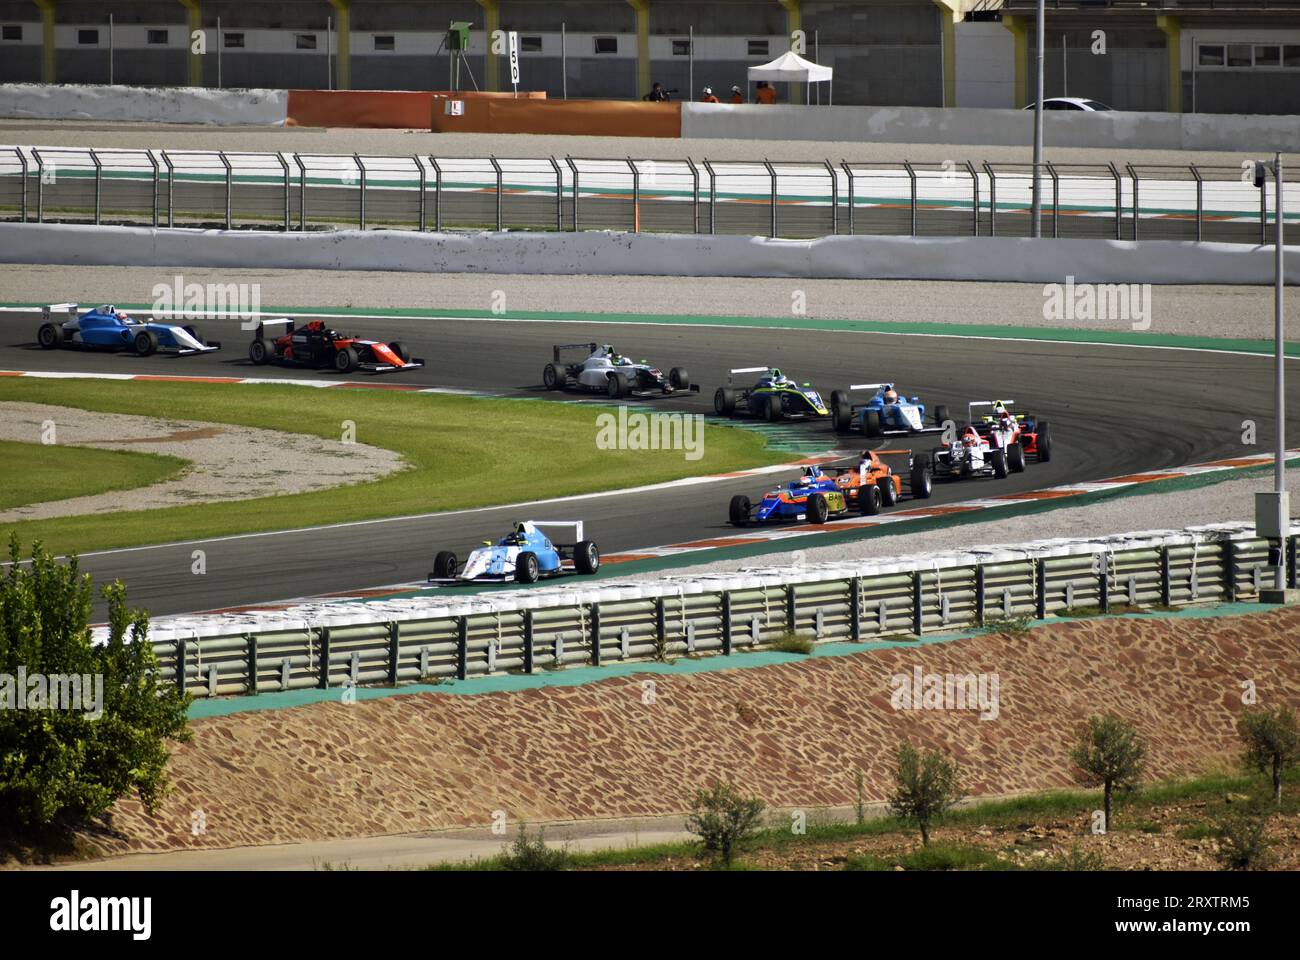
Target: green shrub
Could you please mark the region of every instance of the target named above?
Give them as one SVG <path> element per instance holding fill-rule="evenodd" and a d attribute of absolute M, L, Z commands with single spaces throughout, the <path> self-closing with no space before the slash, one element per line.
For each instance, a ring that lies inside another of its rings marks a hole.
<path fill-rule="evenodd" d="M 558 871 L 566 869 L 569 864 L 569 853 L 567 847 L 553 848 L 545 844 L 543 828 L 539 828 L 535 838 L 530 839 L 525 824 L 521 823 L 518 834 L 512 844 L 503 850 L 500 862 L 500 869 L 508 871 Z"/>
<path fill-rule="evenodd" d="M 1110 830 L 1113 794 L 1116 787 L 1135 790 L 1145 766 L 1147 747 L 1133 725 L 1116 716 L 1110 714 L 1103 716 L 1093 715 L 1079 728 L 1075 743 L 1069 755 L 1076 768 L 1076 775 L 1085 786 L 1103 786 L 1105 828 Z"/>
<path fill-rule="evenodd" d="M 816 644 L 815 639 L 807 635 L 793 632 L 786 632 L 776 638 L 772 641 L 772 649 L 781 652 L 807 655 L 812 653 Z"/>
<path fill-rule="evenodd" d="M 894 773 L 896 789 L 889 799 L 890 809 L 899 819 L 916 824 L 921 832 L 923 844 L 928 846 L 930 824 L 963 797 L 959 786 L 960 772 L 959 765 L 936 751 L 919 752 L 907 742 L 898 747 L 896 768 Z"/>
<path fill-rule="evenodd" d="M 733 854 L 745 845 L 758 832 L 764 807 L 763 801 L 755 797 L 742 795 L 738 788 L 730 782 L 719 782 L 710 787 L 697 790 L 692 800 L 691 811 L 686 821 L 686 829 L 699 837 L 704 850 L 719 857 L 724 866 L 731 867 Z"/>
<path fill-rule="evenodd" d="M 1215 825 L 1215 833 L 1220 841 L 1215 857 L 1225 869 L 1240 871 L 1265 869 L 1272 861 L 1271 844 L 1265 835 L 1270 814 L 1258 805 L 1233 808 L 1222 812 Z"/>

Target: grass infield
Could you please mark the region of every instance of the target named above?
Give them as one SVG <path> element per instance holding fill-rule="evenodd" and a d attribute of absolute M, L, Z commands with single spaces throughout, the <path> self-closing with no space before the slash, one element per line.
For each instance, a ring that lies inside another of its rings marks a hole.
<path fill-rule="evenodd" d="M 186 466 L 187 461 L 172 456 L 52 444 L 0 441 L 0 460 L 4 465 L 5 482 L 0 488 L 0 510 L 38 503 L 128 489 L 155 483 L 173 476 Z"/>
<path fill-rule="evenodd" d="M 762 437 L 748 430 L 705 426 L 702 458 L 691 461 L 679 450 L 604 450 L 596 448 L 597 418 L 607 407 L 378 390 L 316 389 L 286 384 L 236 385 L 174 382 L 16 379 L 0 379 L 0 400 L 36 402 L 104 412 L 157 416 L 161 410 L 177 418 L 281 430 L 339 440 L 348 421 L 355 425 L 354 440 L 401 453 L 409 467 L 374 482 L 300 494 L 269 494 L 255 499 L 22 522 L 0 526 L 4 541 L 16 530 L 25 550 L 37 539 L 55 553 L 70 553 L 494 505 L 595 492 L 772 464 L 789 458 L 766 448 Z M 67 476 L 45 489 L 66 489 Z"/>

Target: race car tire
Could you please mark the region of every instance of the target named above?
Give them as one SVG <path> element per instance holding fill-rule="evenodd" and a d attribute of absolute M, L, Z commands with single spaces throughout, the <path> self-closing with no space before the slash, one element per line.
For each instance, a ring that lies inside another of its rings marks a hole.
<path fill-rule="evenodd" d="M 574 555 L 575 568 L 579 574 L 592 575 L 596 573 L 600 566 L 600 555 L 596 544 L 589 540 L 583 540 L 576 545 Z"/>
<path fill-rule="evenodd" d="M 748 524 L 752 504 L 748 497 L 743 495 L 736 495 L 731 498 L 729 506 L 729 522 L 734 526 L 743 527 Z"/>
<path fill-rule="evenodd" d="M 783 419 L 784 413 L 783 403 L 780 397 L 775 395 L 764 398 L 765 409 L 764 410 L 765 418 L 770 422 L 776 422 Z"/>
<path fill-rule="evenodd" d="M 843 391 L 836 390 L 831 393 L 830 402 L 833 430 L 838 433 L 847 433 L 851 431 L 851 406 L 848 398 Z"/>
<path fill-rule="evenodd" d="M 450 551 L 440 551 L 435 558 L 432 576 L 438 579 L 444 579 L 454 577 L 458 568 L 456 555 Z"/>
<path fill-rule="evenodd" d="M 619 399 L 627 395 L 627 381 L 619 374 L 610 374 L 607 378 L 607 393 L 610 399 Z"/>
<path fill-rule="evenodd" d="M 540 568 L 536 555 L 530 551 L 524 551 L 517 554 L 515 569 L 515 578 L 517 582 L 527 584 L 536 583 L 540 576 Z"/>
<path fill-rule="evenodd" d="M 810 523 L 819 524 L 825 524 L 829 516 L 829 506 L 825 497 L 819 493 L 814 493 L 808 499 L 806 507 L 806 518 Z"/>
<path fill-rule="evenodd" d="M 45 323 L 38 329 L 38 342 L 42 349 L 54 349 L 62 345 L 64 337 L 62 327 L 53 323 Z"/>
<path fill-rule="evenodd" d="M 394 341 L 388 344 L 390 351 L 394 354 L 405 364 L 410 361 L 410 355 L 404 346 L 400 341 Z"/>
<path fill-rule="evenodd" d="M 992 465 L 995 478 L 1000 479 L 1006 479 L 1009 473 L 1007 459 L 1007 454 L 1005 449 L 996 449 L 990 451 L 989 457 Z"/>
<path fill-rule="evenodd" d="M 862 426 L 864 435 L 868 437 L 879 437 L 882 433 L 881 412 L 877 410 L 866 410 L 863 414 Z"/>
<path fill-rule="evenodd" d="M 550 363 L 545 365 L 543 372 L 543 384 L 546 390 L 558 390 L 562 388 L 563 382 L 554 364 Z"/>
<path fill-rule="evenodd" d="M 1023 445 L 1018 441 L 1009 445 L 1007 449 L 1007 453 L 1008 467 L 1011 472 L 1023 472 L 1026 467 L 1026 458 Z"/>
<path fill-rule="evenodd" d="M 675 367 L 669 371 L 669 384 L 676 390 L 689 390 L 691 383 L 689 374 L 685 368 Z"/>
<path fill-rule="evenodd" d="M 1050 461 L 1052 453 L 1052 438 L 1050 430 L 1050 424 L 1045 421 L 1037 424 L 1037 430 L 1036 434 L 1037 442 L 1037 453 L 1036 457 L 1038 462 L 1046 462 Z"/>
<path fill-rule="evenodd" d="M 133 347 L 136 354 L 142 357 L 150 356 L 156 352 L 158 347 L 158 337 L 150 330 L 142 330 L 136 334 L 133 340 Z"/>
<path fill-rule="evenodd" d="M 273 350 L 269 341 L 264 338 L 258 338 L 251 342 L 249 348 L 249 357 L 252 363 L 256 365 L 264 365 L 270 362 Z"/>
<path fill-rule="evenodd" d="M 941 427 L 949 420 L 949 414 L 947 406 L 940 404 L 934 408 L 935 425 Z"/>
<path fill-rule="evenodd" d="M 911 469 L 910 486 L 911 494 L 914 499 L 929 499 L 933 489 L 933 483 L 931 471 L 931 462 L 929 456 L 924 453 L 914 458 Z"/>
<path fill-rule="evenodd" d="M 881 502 L 883 507 L 892 507 L 898 502 L 898 493 L 893 481 L 892 477 L 883 477 L 877 480 L 876 485 L 880 490 L 881 496 Z"/>
<path fill-rule="evenodd" d="M 861 515 L 869 516 L 878 514 L 881 509 L 881 492 L 873 483 L 859 486 L 858 497 L 858 510 Z"/>
<path fill-rule="evenodd" d="M 343 373 L 349 373 L 357 369 L 359 361 L 358 355 L 354 348 L 350 347 L 344 347 L 336 352 L 334 359 L 334 366 L 337 371 Z"/>
<path fill-rule="evenodd" d="M 736 408 L 736 396 L 734 390 L 726 387 L 720 387 L 715 391 L 714 402 L 715 412 L 721 416 L 733 416 Z"/>

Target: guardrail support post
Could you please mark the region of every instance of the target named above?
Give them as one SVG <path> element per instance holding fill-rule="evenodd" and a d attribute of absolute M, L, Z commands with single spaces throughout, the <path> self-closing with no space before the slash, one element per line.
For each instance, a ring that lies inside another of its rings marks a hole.
<path fill-rule="evenodd" d="M 495 210 L 496 232 L 502 232 L 503 228 L 502 201 L 502 197 L 503 179 L 502 170 L 495 156 L 489 156 L 489 161 L 495 173 Z"/>
<path fill-rule="evenodd" d="M 186 691 L 186 671 L 187 645 L 185 637 L 181 637 L 176 641 L 175 664 L 175 680 L 178 691 L 183 695 Z"/>
<path fill-rule="evenodd" d="M 1189 168 L 1195 178 L 1196 184 L 1196 241 L 1201 243 L 1203 236 L 1203 180 L 1195 164 L 1190 164 Z"/>
<path fill-rule="evenodd" d="M 1127 164 L 1126 168 L 1132 180 L 1132 196 L 1133 204 L 1132 208 L 1133 230 L 1133 235 L 1132 239 L 1136 242 L 1139 238 L 1139 213 L 1140 209 L 1139 194 L 1139 184 L 1140 180 L 1138 175 L 1131 164 Z"/>
<path fill-rule="evenodd" d="M 986 592 L 985 569 L 983 564 L 978 564 L 975 568 L 975 585 L 974 609 L 976 625 L 983 627 L 985 620 L 985 600 Z"/>
<path fill-rule="evenodd" d="M 572 228 L 573 232 L 579 231 L 579 206 L 580 184 L 579 172 L 571 156 L 566 156 L 566 165 L 568 165 L 571 171 L 573 179 L 572 194 Z"/>
<path fill-rule="evenodd" d="M 304 164 L 298 154 L 294 153 L 294 158 L 299 174 L 299 227 L 300 231 L 305 231 L 306 227 L 307 204 L 306 203 L 307 177 Z"/>
<path fill-rule="evenodd" d="M 225 203 L 225 229 L 229 230 L 232 229 L 232 203 L 233 177 L 232 166 L 223 151 L 218 151 L 218 154 L 225 168 L 225 184 L 226 188 Z"/>
<path fill-rule="evenodd" d="M 442 232 L 443 227 L 442 212 L 442 172 L 440 166 L 431 154 L 428 159 L 435 172 L 435 196 L 434 200 L 435 210 L 435 222 L 434 226 L 435 232 Z"/>
<path fill-rule="evenodd" d="M 419 213 L 418 232 L 426 232 L 426 199 L 427 175 L 423 163 L 421 163 L 419 155 L 413 155 L 413 160 L 417 168 L 419 176 Z"/>
<path fill-rule="evenodd" d="M 465 680 L 467 676 L 468 617 L 463 615 L 457 618 L 457 658 L 456 675 L 458 680 Z"/>
<path fill-rule="evenodd" d="M 1047 599 L 1046 594 L 1046 565 L 1044 559 L 1040 558 L 1035 562 L 1035 582 L 1036 618 L 1041 620 L 1046 618 Z"/>
<path fill-rule="evenodd" d="M 246 686 L 248 695 L 258 695 L 258 675 L 259 671 L 258 654 L 258 638 L 255 633 L 245 634 L 247 643 L 247 650 L 248 670 Z"/>
<path fill-rule="evenodd" d="M 787 632 L 793 633 L 796 631 L 797 619 L 797 605 L 796 586 L 793 584 L 787 584 L 785 588 L 785 611 L 786 623 L 785 625 Z"/>
<path fill-rule="evenodd" d="M 364 231 L 366 223 L 365 207 L 366 199 L 366 182 L 367 178 L 366 169 L 358 153 L 354 153 L 353 158 L 358 168 L 359 178 L 359 229 Z"/>
<path fill-rule="evenodd" d="M 849 582 L 849 595 L 850 615 L 849 619 L 850 639 L 855 642 L 860 641 L 861 637 L 861 579 L 855 575 Z"/>
<path fill-rule="evenodd" d="M 1224 594 L 1228 602 L 1235 602 L 1237 598 L 1236 580 L 1237 576 L 1237 567 L 1235 545 L 1232 540 L 1224 540 L 1221 545 L 1224 576 Z"/>
<path fill-rule="evenodd" d="M 640 233 L 640 211 L 639 207 L 640 197 L 640 187 L 639 171 L 631 157 L 627 157 L 626 161 L 632 176 L 632 195 L 633 205 L 632 228 L 634 233 Z"/>
<path fill-rule="evenodd" d="M 1297 538 L 1290 535 L 1287 539 L 1287 583 L 1289 588 L 1296 588 L 1297 584 Z"/>
<path fill-rule="evenodd" d="M 400 628 L 398 622 L 394 621 L 389 624 L 389 643 L 388 656 L 389 662 L 388 681 L 390 685 L 396 685 L 398 681 L 398 671 L 400 651 Z"/>
<path fill-rule="evenodd" d="M 658 647 L 662 649 L 666 646 L 667 641 L 666 618 L 665 602 L 663 596 L 655 598 L 655 621 L 656 639 Z"/>
<path fill-rule="evenodd" d="M 923 631 L 923 574 L 919 570 L 912 573 L 912 623 L 913 633 L 919 636 Z"/>
<path fill-rule="evenodd" d="M 330 629 L 327 627 L 320 630 L 320 657 L 318 667 L 319 674 L 318 689 L 328 689 L 330 685 L 330 672 L 331 644 Z"/>
<path fill-rule="evenodd" d="M 153 171 L 152 196 L 152 226 L 157 228 L 159 219 L 159 165 L 151 150 L 146 150 L 145 154 L 148 158 L 151 164 Z M 24 220 L 25 218 L 25 203 L 24 205 Z"/>
<path fill-rule="evenodd" d="M 1052 180 L 1053 225 L 1053 230 L 1052 234 L 1053 238 L 1059 238 L 1060 210 L 1059 183 L 1059 177 L 1051 162 L 1047 162 L 1045 165 Z"/>
<path fill-rule="evenodd" d="M 1114 214 L 1115 228 L 1115 239 L 1122 240 L 1122 179 L 1113 162 L 1108 162 L 1108 167 L 1114 180 L 1115 192 L 1115 209 Z"/>
<path fill-rule="evenodd" d="M 721 627 L 722 651 L 724 655 L 730 655 L 732 651 L 732 621 L 731 596 L 729 591 L 723 591 L 721 595 Z"/>
<path fill-rule="evenodd" d="M 1102 553 L 1100 557 L 1100 567 L 1098 587 L 1099 601 L 1099 608 L 1104 613 L 1108 613 L 1110 609 L 1110 594 L 1109 590 L 1110 574 L 1110 555 Z"/>
<path fill-rule="evenodd" d="M 990 181 L 990 236 L 996 236 L 996 176 L 992 168 L 988 162 L 984 162 L 983 166 Z"/>
<path fill-rule="evenodd" d="M 703 164 L 710 177 L 709 194 L 709 234 L 716 234 L 716 175 L 710 162 L 704 158 Z"/>
<path fill-rule="evenodd" d="M 595 602 L 591 606 L 589 634 L 591 650 L 590 662 L 594 666 L 601 666 L 601 639 L 600 635 L 601 625 L 600 604 Z"/>
<path fill-rule="evenodd" d="M 556 178 L 556 208 L 555 212 L 556 218 L 556 232 L 562 232 L 562 207 L 563 191 L 562 174 L 559 166 L 553 155 L 548 158 Z"/>
<path fill-rule="evenodd" d="M 972 236 L 979 236 L 979 218 L 980 194 L 979 189 L 978 176 L 971 162 L 966 160 L 965 165 L 971 177 L 972 183 L 972 209 L 973 213 L 972 232 Z"/>
<path fill-rule="evenodd" d="M 910 181 L 910 203 L 911 225 L 911 235 L 914 237 L 918 235 L 917 214 L 917 178 L 914 170 L 909 161 L 904 160 L 904 166 Z"/>
<path fill-rule="evenodd" d="M 831 204 L 832 218 L 832 235 L 838 235 L 838 208 L 839 204 L 838 191 L 838 180 L 834 168 L 829 160 L 824 160 L 823 163 L 827 170 L 830 179 L 832 206 Z"/>
<path fill-rule="evenodd" d="M 770 237 L 775 238 L 778 234 L 777 208 L 778 204 L 778 191 L 777 176 L 772 164 L 765 158 L 763 163 L 769 174 L 770 180 Z"/>
<path fill-rule="evenodd" d="M 29 170 L 27 160 L 22 150 L 18 148 L 13 148 L 21 169 L 21 222 L 27 222 L 28 218 L 28 204 L 27 200 L 28 194 L 28 186 Z M 155 177 L 155 195 L 156 193 L 156 175 Z"/>
<path fill-rule="evenodd" d="M 522 628 L 523 638 L 524 672 L 531 675 L 534 671 L 534 614 L 532 609 L 526 609 L 523 614 Z"/>
<path fill-rule="evenodd" d="M 1160 587 L 1161 604 L 1168 607 L 1171 601 L 1170 552 L 1168 545 L 1160 547 L 1160 574 L 1161 578 Z"/>
<path fill-rule="evenodd" d="M 102 164 L 93 148 L 87 151 L 95 168 L 95 189 L 94 193 L 95 203 L 94 222 L 97 226 L 101 223 L 102 215 Z"/>
<path fill-rule="evenodd" d="M 853 173 L 847 162 L 842 160 L 841 165 L 846 174 L 847 184 L 848 218 L 848 234 L 853 236 L 855 229 L 855 219 L 854 215 L 855 201 L 855 189 Z"/>

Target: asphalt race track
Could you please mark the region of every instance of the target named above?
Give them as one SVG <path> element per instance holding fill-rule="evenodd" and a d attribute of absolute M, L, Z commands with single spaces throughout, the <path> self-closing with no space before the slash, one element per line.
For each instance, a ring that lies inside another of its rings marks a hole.
<path fill-rule="evenodd" d="M 515 395 L 557 396 L 541 390 L 541 373 L 553 343 L 608 342 L 633 359 L 647 358 L 660 367 L 685 366 L 702 393 L 654 402 L 659 409 L 712 413 L 712 394 L 731 368 L 772 364 L 824 393 L 859 382 L 893 380 L 928 404 L 947 403 L 954 419 L 962 418 L 968 399 L 1004 398 L 1051 421 L 1055 440 L 1054 459 L 1004 480 L 936 484 L 933 504 L 1018 491 L 1270 450 L 1272 442 L 1272 362 L 1271 357 L 1183 350 L 869 334 L 680 326 L 393 318 L 331 321 L 338 329 L 383 339 L 399 339 L 428 365 L 422 370 L 379 378 L 384 382 L 485 390 Z M 460 555 L 517 519 L 582 519 L 605 554 L 726 533 L 726 504 L 733 493 L 755 494 L 786 474 L 681 489 L 590 496 L 534 508 L 501 508 L 206 541 L 207 574 L 190 573 L 193 544 L 164 545 L 86 555 L 81 564 L 100 581 L 119 577 L 128 585 L 130 598 L 158 616 L 422 580 L 436 550 L 447 548 Z M 323 379 L 338 376 L 329 371 L 253 366 L 246 357 L 247 333 L 234 321 L 202 321 L 201 335 L 225 343 L 217 354 L 181 358 L 67 350 L 45 352 L 34 344 L 40 314 L 0 314 L 0 370 Z M 833 447 L 861 444 L 837 442 L 824 421 L 805 425 Z M 1257 446 L 1241 446 L 1244 419 L 1259 423 Z M 485 424 L 509 442 L 510 423 Z M 175 417 L 202 420 L 202 411 L 172 410 Z M 1300 417 L 1300 399 L 1293 399 L 1288 416 Z M 1025 539 L 1034 538 L 1033 520 L 1026 520 Z M 292 410 L 286 410 L 284 429 L 293 430 Z M 933 445 L 926 437 L 913 444 L 919 451 Z M 888 438 L 883 446 L 905 445 L 901 438 Z"/>

